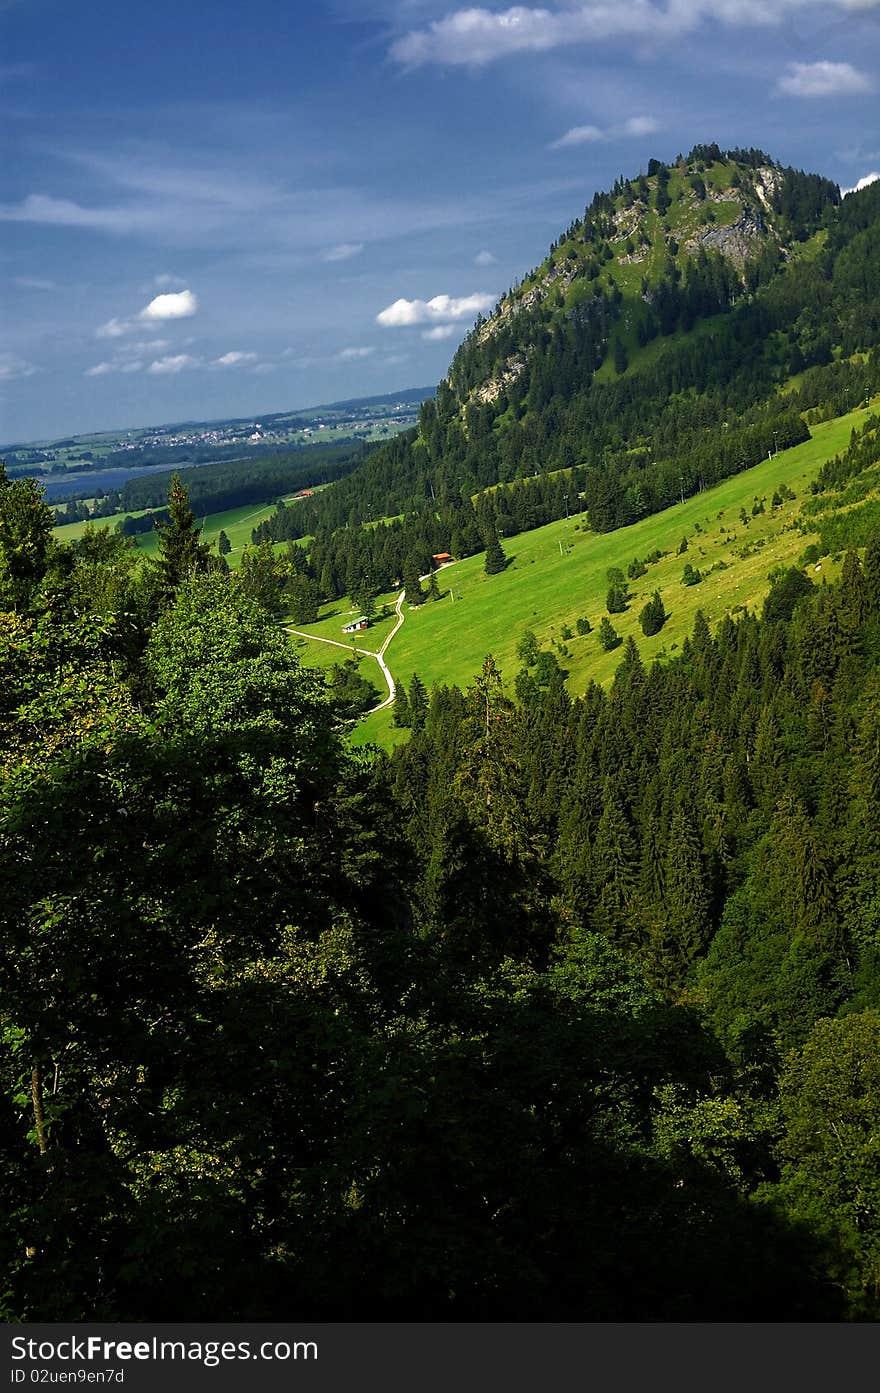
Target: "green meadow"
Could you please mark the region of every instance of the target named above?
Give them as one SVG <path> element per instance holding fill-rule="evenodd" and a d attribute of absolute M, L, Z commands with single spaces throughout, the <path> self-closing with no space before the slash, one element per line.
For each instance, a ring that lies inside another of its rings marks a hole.
<path fill-rule="evenodd" d="M 261 505 L 251 504 L 197 518 L 197 523 L 202 529 L 203 540 L 216 545 L 220 532 L 225 531 L 230 541 L 232 549 L 226 559 L 232 570 L 239 565 L 243 548 L 251 543 L 251 534 L 254 527 L 275 512 L 275 501 Z M 54 528 L 54 535 L 60 541 L 72 541 L 82 536 L 87 527 L 109 526 L 113 530 L 121 516 L 111 518 L 65 524 Z M 141 556 L 152 557 L 158 555 L 158 536 L 154 530 L 136 536 L 137 548 Z M 284 551 L 286 543 L 277 544 L 276 550 Z M 143 516 L 143 511 L 126 515 L 135 517 Z"/>
<path fill-rule="evenodd" d="M 621 660 L 621 649 L 603 652 L 596 632 L 606 609 L 607 571 L 658 551 L 667 553 L 629 586 L 631 598 L 626 613 L 610 616 L 621 639 L 633 636 L 645 661 L 672 656 L 692 629 L 696 611 L 702 610 L 713 629 L 725 614 L 759 609 L 769 588 L 769 574 L 777 567 L 795 564 L 812 538 L 803 535 L 795 522 L 820 465 L 848 445 L 851 430 L 864 422 L 866 411 L 862 409 L 814 427 L 812 439 L 682 503 L 624 529 L 605 534 L 589 532 L 579 518 L 563 521 L 503 541 L 510 562 L 502 575 L 485 576 L 482 554 L 467 558 L 439 572 L 442 600 L 406 610 L 406 620 L 385 656 L 396 681 L 408 683 L 416 671 L 428 687 L 441 682 L 467 687 L 491 651 L 509 686 L 521 666 L 515 648 L 525 630 L 533 631 L 542 647 L 553 647 L 573 694 L 581 693 L 590 680 L 608 684 Z M 357 744 L 372 741 L 386 746 L 402 734 L 392 727 L 390 710 L 365 718 L 357 732 Z M 659 590 L 669 618 L 659 635 L 644 637 L 637 616 L 654 591 Z M 797 496 L 773 511 L 769 500 L 783 483 Z M 680 580 L 686 561 L 703 574 L 701 583 L 685 587 Z M 823 557 L 812 578 L 835 574 L 837 562 Z M 587 618 L 593 632 L 577 637 L 577 618 Z M 370 649 L 382 641 L 371 631 L 360 637 Z M 764 500 L 765 513 L 751 516 L 754 501 Z M 683 536 L 689 541 L 686 553 L 677 554 Z M 743 507 L 750 521 L 744 526 L 739 513 Z"/>

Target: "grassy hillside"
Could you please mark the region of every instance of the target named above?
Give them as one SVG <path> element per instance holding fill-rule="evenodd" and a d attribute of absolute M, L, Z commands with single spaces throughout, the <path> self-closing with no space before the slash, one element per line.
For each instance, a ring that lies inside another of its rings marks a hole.
<path fill-rule="evenodd" d="M 621 651 L 603 652 L 596 631 L 606 610 L 607 570 L 659 551 L 668 553 L 631 584 L 628 611 L 610 617 L 622 640 L 633 635 L 646 662 L 676 653 L 701 609 L 713 628 L 725 614 L 759 607 L 769 587 L 768 575 L 775 567 L 795 564 L 808 542 L 795 522 L 821 463 L 847 447 L 852 429 L 863 424 L 867 412 L 862 409 L 815 427 L 812 439 L 685 502 L 627 528 L 604 534 L 589 532 L 577 518 L 513 537 L 505 544 L 510 563 L 504 573 L 490 578 L 484 574 L 482 554 L 465 559 L 440 573 L 442 601 L 406 611 L 406 621 L 385 655 L 395 679 L 408 683 L 417 671 L 428 687 L 437 682 L 467 686 L 491 651 L 510 685 L 521 665 L 515 649 L 525 629 L 533 631 L 542 647 L 560 645 L 554 649 L 573 693 L 582 691 L 590 679 L 607 684 L 620 661 Z M 356 742 L 390 743 L 406 735 L 394 729 L 389 710 L 366 718 L 357 729 Z M 640 611 L 655 589 L 659 590 L 669 617 L 661 633 L 646 639 L 637 620 Z M 322 620 L 309 632 L 338 639 L 349 612 L 343 601 L 324 609 Z M 303 661 L 324 665 L 335 650 L 313 642 L 300 650 Z M 703 572 L 703 582 L 686 588 L 680 581 L 686 561 Z M 773 511 L 770 498 L 782 484 L 797 496 Z M 364 647 L 378 648 L 385 631 L 378 626 L 359 638 Z M 824 557 L 813 578 L 836 574 L 836 561 Z M 581 615 L 589 620 L 593 632 L 577 637 L 575 623 Z M 765 501 L 765 513 L 751 516 L 754 500 Z M 688 538 L 687 553 L 677 554 L 683 536 Z M 565 626 L 576 632 L 572 638 L 562 639 Z M 750 519 L 746 527 L 739 516 L 743 507 Z"/>
<path fill-rule="evenodd" d="M 251 532 L 256 525 L 275 511 L 275 501 L 260 506 L 247 505 L 198 518 L 204 540 L 215 545 L 221 531 L 225 531 L 233 549 L 226 558 L 231 569 L 236 569 L 240 562 L 242 549 L 251 542 Z M 54 536 L 60 541 L 73 541 L 80 537 L 88 526 L 109 526 L 112 530 L 121 518 L 114 517 L 92 523 L 88 521 L 64 524 L 54 529 Z M 156 556 L 158 549 L 158 538 L 155 530 L 139 535 L 136 539 L 139 553 L 144 556 Z M 143 516 L 142 511 L 129 516 Z"/>

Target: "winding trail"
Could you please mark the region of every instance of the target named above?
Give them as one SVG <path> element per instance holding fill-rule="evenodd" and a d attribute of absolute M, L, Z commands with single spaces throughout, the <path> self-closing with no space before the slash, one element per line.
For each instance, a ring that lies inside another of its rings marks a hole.
<path fill-rule="evenodd" d="M 397 621 L 378 650 L 369 650 L 349 644 L 315 635 L 286 625 L 286 632 L 313 642 L 319 642 L 339 647 L 348 652 L 354 651 L 362 655 L 374 658 L 380 667 L 388 688 L 388 696 L 380 703 L 363 714 L 368 715 L 393 705 L 396 695 L 396 684 L 384 658 L 386 650 L 404 622 L 405 616 L 403 606 L 406 590 L 402 589 L 399 594 L 395 603 L 395 611 L 397 615 Z"/>
<path fill-rule="evenodd" d="M 396 622 L 378 650 L 370 650 L 315 635 L 292 627 L 288 625 L 283 626 L 288 633 L 313 642 L 319 642 L 342 648 L 350 654 L 353 650 L 361 655 L 374 658 L 378 663 L 388 688 L 388 695 L 382 702 L 365 712 L 353 724 L 367 716 L 386 709 L 394 704 L 396 696 L 396 684 L 384 656 L 389 646 L 405 621 L 404 603 L 406 588 L 402 588 L 395 602 Z M 438 572 L 456 563 L 450 562 L 438 568 Z M 429 580 L 432 572 L 427 572 L 420 580 Z"/>

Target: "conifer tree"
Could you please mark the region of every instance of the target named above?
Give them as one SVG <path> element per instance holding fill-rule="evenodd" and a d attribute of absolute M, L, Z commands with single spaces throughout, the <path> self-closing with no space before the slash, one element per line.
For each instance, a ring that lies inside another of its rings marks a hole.
<path fill-rule="evenodd" d="M 407 561 L 404 569 L 403 582 L 407 601 L 410 605 L 417 606 L 425 602 L 426 596 L 421 584 L 419 563 L 418 558 L 411 556 Z"/>
<path fill-rule="evenodd" d="M 487 536 L 484 570 L 487 575 L 493 575 L 502 572 L 507 564 L 507 558 L 498 539 L 497 533 L 493 528 Z"/>
<path fill-rule="evenodd" d="M 598 631 L 600 644 L 605 651 L 610 651 L 619 646 L 622 640 L 617 632 L 614 628 L 607 616 L 603 616 Z"/>
<path fill-rule="evenodd" d="M 612 584 L 609 588 L 606 599 L 606 608 L 609 614 L 626 612 L 628 599 L 626 585 Z"/>
<path fill-rule="evenodd" d="M 671 820 L 665 865 L 666 937 L 665 950 L 666 966 L 671 971 L 673 980 L 681 983 L 690 967 L 705 948 L 709 933 L 708 903 L 700 845 L 691 818 L 680 800 Z"/>
<path fill-rule="evenodd" d="M 415 731 L 421 731 L 424 727 L 428 706 L 428 698 L 426 689 L 418 674 L 414 673 L 410 685 L 408 693 L 408 704 L 410 723 L 411 728 Z"/>
<path fill-rule="evenodd" d="M 401 682 L 396 688 L 392 719 L 395 726 L 399 728 L 409 728 L 411 724 L 408 699 L 406 689 Z"/>
<path fill-rule="evenodd" d="M 440 600 L 441 596 L 436 571 L 432 570 L 430 576 L 428 592 L 428 599 L 434 601 Z"/>
<path fill-rule="evenodd" d="M 875 532 L 870 539 L 865 551 L 863 570 L 867 603 L 871 613 L 876 614 L 880 613 L 880 533 Z"/>
<path fill-rule="evenodd" d="M 845 554 L 840 580 L 840 596 L 842 604 L 856 626 L 863 623 L 868 613 L 868 588 L 857 552 L 851 548 Z"/>
<path fill-rule="evenodd" d="M 637 885 L 638 875 L 638 850 L 619 798 L 612 784 L 608 780 L 603 797 L 603 808 L 593 848 L 592 867 L 596 897 L 594 915 L 597 928 L 612 938 L 618 940 L 625 936 L 627 911 Z"/>
<path fill-rule="evenodd" d="M 640 613 L 639 620 L 643 633 L 647 636 L 652 636 L 661 630 L 668 617 L 659 592 L 655 590 L 651 599 L 644 607 Z"/>
<path fill-rule="evenodd" d="M 210 553 L 208 545 L 200 541 L 201 529 L 195 526 L 195 516 L 190 506 L 188 488 L 176 472 L 172 478 L 168 501 L 169 519 L 157 524 L 161 556 L 158 563 L 166 588 L 173 591 L 187 578 L 195 573 L 207 571 Z"/>
<path fill-rule="evenodd" d="M 232 551 L 231 543 L 225 530 L 221 530 L 218 539 L 218 553 L 222 556 L 226 556 Z"/>

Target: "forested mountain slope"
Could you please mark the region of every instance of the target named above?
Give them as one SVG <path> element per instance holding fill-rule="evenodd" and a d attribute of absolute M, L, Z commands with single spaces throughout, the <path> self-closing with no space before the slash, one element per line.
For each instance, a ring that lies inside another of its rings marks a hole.
<path fill-rule="evenodd" d="M 494 484 L 579 467 L 577 494 L 599 530 L 624 525 L 805 437 L 804 412 L 837 413 L 880 385 L 880 190 L 876 184 L 843 200 L 828 179 L 780 167 L 761 151 L 726 151 L 700 145 L 670 167 L 651 160 L 647 173 L 599 195 L 555 243 L 545 261 L 503 297 L 489 319 L 479 320 L 456 354 L 435 399 L 422 405 L 419 428 L 378 449 L 361 468 L 316 503 L 307 522 L 309 532 L 380 516 L 430 508 L 455 513 L 471 495 Z"/>

